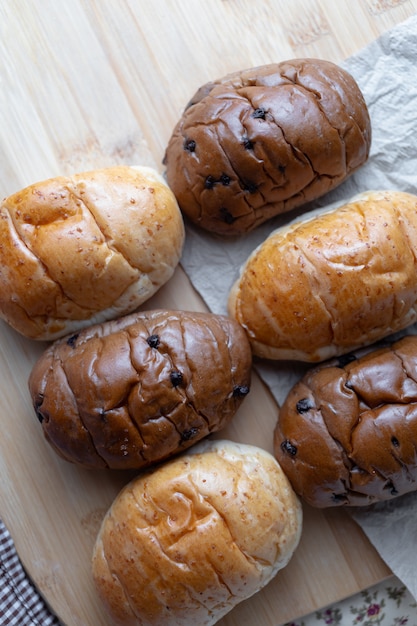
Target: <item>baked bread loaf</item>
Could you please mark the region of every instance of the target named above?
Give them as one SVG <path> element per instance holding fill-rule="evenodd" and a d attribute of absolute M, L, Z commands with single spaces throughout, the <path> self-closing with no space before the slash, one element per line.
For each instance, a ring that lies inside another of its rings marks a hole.
<path fill-rule="evenodd" d="M 230 313 L 246 330 L 255 355 L 271 359 L 291 359 L 309 362 L 318 362 L 374 342 L 405 328 L 416 321 L 417 279 L 415 264 L 417 253 L 417 196 L 391 191 L 366 192 L 338 209 L 276 230 L 250 255 L 230 293 L 228 306 Z"/>
<path fill-rule="evenodd" d="M 35 364 L 29 377 L 29 388 L 34 407 L 47 440 L 59 455 L 67 460 L 85 467 L 122 469 L 143 468 L 182 451 L 207 435 L 224 427 L 231 419 L 249 391 L 251 371 L 251 350 L 243 329 L 228 317 L 208 313 L 156 310 L 131 315 L 85 329 L 78 334 L 63 338 L 50 345 Z"/>
<path fill-rule="evenodd" d="M 181 256 L 184 238 L 184 227 L 181 213 L 174 196 L 162 178 L 152 168 L 118 166 L 65 177 L 58 177 L 34 184 L 4 199 L 0 207 L 0 316 L 19 332 L 33 339 L 52 340 L 85 326 L 131 312 L 150 297 L 172 276 Z"/>
<path fill-rule="evenodd" d="M 184 214 L 200 227 L 223 236 L 239 235 L 246 233 L 270 218 L 305 204 L 333 189 L 367 161 L 371 140 L 371 122 L 364 98 L 356 82 L 348 72 L 329 61 L 302 58 L 240 71 L 202 86 L 187 105 L 169 140 L 164 157 L 167 181 L 173 191 Z"/>
<path fill-rule="evenodd" d="M 204 441 L 185 454 L 134 480 L 119 494 L 105 517 L 94 548 L 92 564 L 93 576 L 99 595 L 114 623 L 120 626 L 205 626 L 214 624 L 240 602 L 260 590 L 288 563 L 298 544 L 302 526 L 302 512 L 300 504 L 287 479 L 272 455 L 257 447 L 222 441 Z"/>
<path fill-rule="evenodd" d="M 391 345 L 387 345 L 355 358 L 341 358 L 312 368 L 290 391 L 280 411 L 274 435 L 275 455 L 297 493 L 312 506 L 323 508 L 343 505 L 360 506 L 391 499 L 417 489 L 417 336 L 408 336 Z"/>

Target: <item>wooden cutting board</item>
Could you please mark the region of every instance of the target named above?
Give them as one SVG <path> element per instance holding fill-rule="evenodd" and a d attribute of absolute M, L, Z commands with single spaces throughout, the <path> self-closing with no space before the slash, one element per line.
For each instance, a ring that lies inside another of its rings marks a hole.
<path fill-rule="evenodd" d="M 0 195 L 5 196 L 31 183 L 48 177 L 120 163 L 149 165 L 161 170 L 164 148 L 185 103 L 198 86 L 229 71 L 300 56 L 317 56 L 339 62 L 417 10 L 417 0 L 304 0 L 250 2 L 246 0 L 153 0 L 95 0 L 2 0 L 0 8 Z M 120 489 L 134 474 L 85 471 L 58 459 L 44 441 L 28 396 L 27 380 L 31 367 L 46 345 L 22 338 L 5 324 L 0 324 L 0 462 L 1 484 L 0 514 L 11 532 L 24 565 L 51 607 L 67 626 L 104 626 L 108 623 L 95 597 L 90 574 L 90 556 L 101 518 Z M 390 575 L 390 571 L 345 511 L 319 511 L 304 507 L 304 536 L 291 562 L 268 587 L 220 621 L 223 626 L 276 626 L 352 594 Z M 272 430 L 275 424 L 277 407 L 262 382 L 255 376 L 252 391 L 230 427 L 221 436 L 262 446 L 272 452 Z M 143 308 L 160 307 L 205 310 L 180 266 L 172 280 Z"/>

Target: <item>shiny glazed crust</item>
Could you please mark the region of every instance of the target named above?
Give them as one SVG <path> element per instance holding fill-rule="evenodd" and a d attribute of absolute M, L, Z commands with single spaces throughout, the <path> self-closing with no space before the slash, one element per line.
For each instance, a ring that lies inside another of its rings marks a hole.
<path fill-rule="evenodd" d="M 146 467 L 184 450 L 210 433 L 221 429 L 229 422 L 249 391 L 251 372 L 251 350 L 243 329 L 229 318 L 208 313 L 156 310 L 135 314 L 94 326 L 57 341 L 48 347 L 32 369 L 29 384 L 32 401 L 46 438 L 55 451 L 67 460 L 89 468 L 129 469 Z"/>
<path fill-rule="evenodd" d="M 361 506 L 392 499 L 417 489 L 417 336 L 408 336 L 393 344 L 375 349 L 357 359 L 344 357 L 313 368 L 291 390 L 280 411 L 274 435 L 275 455 L 298 494 L 314 507 Z"/>
<path fill-rule="evenodd" d="M 167 180 L 177 199 L 183 213 L 200 227 L 224 236 L 240 235 L 249 231 L 268 219 L 311 201 L 333 189 L 367 161 L 371 140 L 371 123 L 364 98 L 353 77 L 340 67 L 328 61 L 304 58 L 258 67 L 235 73 L 202 86 L 191 100 L 177 124 L 167 146 L 164 160 Z"/>
<path fill-rule="evenodd" d="M 274 231 L 249 257 L 230 293 L 229 312 L 246 330 L 255 354 L 270 359 L 291 359 L 309 362 L 318 362 L 374 342 L 408 326 L 416 321 L 417 277 L 415 268 L 417 253 L 417 196 L 401 192 L 380 191 L 364 193 L 338 209 Z"/>
<path fill-rule="evenodd" d="M 302 513 L 300 504 L 287 479 L 272 455 L 256 447 L 222 440 L 202 442 L 185 454 L 149 473 L 133 480 L 118 496 L 105 517 L 94 548 L 93 561 L 93 575 L 98 592 L 115 624 L 126 626 L 205 626 L 214 624 L 237 604 L 260 590 L 287 564 L 299 542 L 302 524 Z"/>
<path fill-rule="evenodd" d="M 33 339 L 51 340 L 88 325 L 129 313 L 153 295 L 172 275 L 181 255 L 184 238 L 184 228 L 181 214 L 174 196 L 157 172 L 146 167 L 117 166 L 66 177 L 57 177 L 30 186 L 3 200 L 0 209 L 0 316 L 19 332 Z"/>

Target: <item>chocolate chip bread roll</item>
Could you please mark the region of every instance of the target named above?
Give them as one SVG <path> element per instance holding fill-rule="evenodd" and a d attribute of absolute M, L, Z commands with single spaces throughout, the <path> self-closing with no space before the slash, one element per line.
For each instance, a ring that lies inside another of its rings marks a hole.
<path fill-rule="evenodd" d="M 187 448 L 207 435 L 224 427 L 232 418 L 249 391 L 251 372 L 251 351 L 244 332 L 238 324 L 229 318 L 207 313 L 158 310 L 134 314 L 85 329 L 79 333 L 59 340 L 49 346 L 34 366 L 29 379 L 29 387 L 34 407 L 46 438 L 55 451 L 67 460 L 89 468 L 140 469 L 167 458 Z"/>
<path fill-rule="evenodd" d="M 372 351 L 357 358 L 352 354 L 311 369 L 292 389 L 280 410 L 274 436 L 275 455 L 297 493 L 309 504 L 316 507 L 361 506 L 392 499 L 417 489 L 417 336 L 407 336 L 397 342 Z"/>
<path fill-rule="evenodd" d="M 160 175 L 153 168 L 116 166 L 66 177 L 60 176 L 34 184 L 4 199 L 0 207 L 0 316 L 19 332 L 33 339 L 52 340 L 86 326 L 132 312 L 155 293 L 172 275 L 181 257 L 184 238 L 183 220 L 175 198 Z"/>
<path fill-rule="evenodd" d="M 299 542 L 302 526 L 302 508 L 287 479 L 272 455 L 254 446 L 222 440 L 217 442 L 205 441 L 186 453 L 133 480 L 116 498 L 104 519 L 94 547 L 92 565 L 93 577 L 98 593 L 114 624 L 121 626 L 209 626 L 214 624 L 240 602 L 248 598 L 270 582 L 277 572 L 288 564 Z"/>
<path fill-rule="evenodd" d="M 164 160 L 167 180 L 184 214 L 201 228 L 225 236 L 242 235 L 270 218 L 305 204 L 332 190 L 367 161 L 371 140 L 371 122 L 364 98 L 356 82 L 348 72 L 328 61 L 304 58 L 249 69 L 231 74 L 202 86 L 192 98 L 175 128 L 167 146 Z"/>

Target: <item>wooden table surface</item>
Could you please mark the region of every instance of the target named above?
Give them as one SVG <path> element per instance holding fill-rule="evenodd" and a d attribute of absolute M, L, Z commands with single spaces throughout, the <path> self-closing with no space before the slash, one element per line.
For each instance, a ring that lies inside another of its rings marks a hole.
<path fill-rule="evenodd" d="M 230 71 L 301 56 L 322 57 L 338 63 L 417 11 L 417 0 L 221 0 L 131 0 L 1 0 L 0 13 L 0 195 L 6 196 L 33 182 L 54 176 L 120 163 L 150 165 L 161 171 L 164 148 L 184 105 L 199 85 Z M 31 367 L 46 345 L 25 340 L 2 322 L 0 326 L 0 473 L 0 514 L 11 532 L 22 561 L 47 601 L 67 626 L 104 626 L 108 623 L 95 597 L 90 574 L 90 554 L 102 516 L 123 484 L 132 477 L 122 472 L 87 472 L 58 459 L 44 441 L 30 403 L 27 380 Z M 305 507 L 303 539 L 291 563 L 258 595 L 239 606 L 220 622 L 224 626 L 277 626 L 354 593 L 390 575 L 389 570 L 345 510 L 318 511 Z M 234 422 L 221 436 L 247 441 L 271 450 L 271 434 L 276 418 L 276 406 L 266 388 L 255 375 L 253 389 Z M 206 309 L 180 266 L 171 281 L 143 308 L 166 307 Z M 263 416 L 254 424 L 253 414 Z"/>

